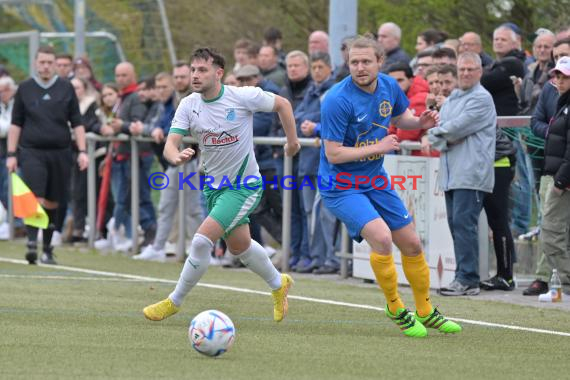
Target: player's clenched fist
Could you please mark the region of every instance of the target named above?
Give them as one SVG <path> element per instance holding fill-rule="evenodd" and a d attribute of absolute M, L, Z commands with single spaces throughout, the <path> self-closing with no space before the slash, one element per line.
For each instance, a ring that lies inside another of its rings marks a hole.
<path fill-rule="evenodd" d="M 178 156 L 174 159 L 172 163 L 176 166 L 178 166 L 187 162 L 195 155 L 195 151 L 194 150 L 190 148 L 186 148 L 178 153 Z"/>
<path fill-rule="evenodd" d="M 401 148 L 399 148 L 399 143 L 398 139 L 396 135 L 386 135 L 378 144 L 377 142 L 378 149 L 378 153 L 381 154 L 385 154 L 392 151 L 397 151 Z"/>

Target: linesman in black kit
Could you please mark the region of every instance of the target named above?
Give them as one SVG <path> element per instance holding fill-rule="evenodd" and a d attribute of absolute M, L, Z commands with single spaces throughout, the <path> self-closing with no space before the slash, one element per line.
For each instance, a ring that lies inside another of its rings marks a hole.
<path fill-rule="evenodd" d="M 74 89 L 68 80 L 60 78 L 56 75 L 55 53 L 51 47 L 39 47 L 35 57 L 35 75 L 20 84 L 15 96 L 11 127 L 8 133 L 8 149 L 6 165 L 9 172 L 14 172 L 19 165 L 24 180 L 45 210 L 49 218 L 48 228 L 43 231 L 43 248 L 40 261 L 45 264 L 55 264 L 51 242 L 57 215 L 58 203 L 65 199 L 73 163 L 71 126 L 75 133 L 75 142 L 79 151 L 77 163 L 81 170 L 86 170 L 88 163 L 86 151 L 85 130 L 81 123 L 81 118 L 78 101 Z M 26 226 L 28 238 L 26 258 L 30 264 L 35 264 L 38 258 L 37 227 Z"/>

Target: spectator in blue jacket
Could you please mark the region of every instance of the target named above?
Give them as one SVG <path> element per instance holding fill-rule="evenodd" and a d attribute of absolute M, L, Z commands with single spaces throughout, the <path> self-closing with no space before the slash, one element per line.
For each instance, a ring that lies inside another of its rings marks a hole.
<path fill-rule="evenodd" d="M 320 273 L 336 273 L 340 267 L 338 261 L 334 254 L 333 238 L 336 220 L 330 213 L 326 214 L 327 210 L 323 211 L 324 207 L 317 194 L 317 176 L 321 150 L 317 147 L 302 147 L 299 156 L 299 176 L 302 180 L 299 190 L 302 194 L 303 205 L 307 218 L 307 224 L 309 228 L 310 256 L 311 260 L 303 265 L 298 265 L 296 271 L 302 273 L 310 273 L 314 271 Z M 332 75 L 332 69 L 329 54 L 319 52 L 311 55 L 310 61 L 311 76 L 314 80 L 309 86 L 301 103 L 295 111 L 295 118 L 299 135 L 304 134 L 311 136 L 317 125 L 320 126 L 321 112 L 321 101 L 328 91 L 335 83 L 335 79 Z"/>

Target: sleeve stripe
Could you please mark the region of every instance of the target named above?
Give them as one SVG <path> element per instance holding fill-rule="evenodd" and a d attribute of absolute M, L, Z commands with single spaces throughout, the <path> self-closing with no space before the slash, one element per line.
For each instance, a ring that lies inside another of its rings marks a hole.
<path fill-rule="evenodd" d="M 173 133 L 178 134 L 183 136 L 187 136 L 188 135 L 188 131 L 184 129 L 176 128 L 170 128 L 169 133 Z"/>

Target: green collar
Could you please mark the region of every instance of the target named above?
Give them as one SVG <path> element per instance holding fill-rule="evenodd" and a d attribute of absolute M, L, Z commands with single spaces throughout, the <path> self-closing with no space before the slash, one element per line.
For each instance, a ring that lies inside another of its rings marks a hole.
<path fill-rule="evenodd" d="M 202 100 L 206 103 L 210 103 L 214 102 L 218 100 L 223 96 L 224 92 L 224 87 L 225 87 L 222 83 L 221 88 L 221 89 L 217 96 L 211 99 L 204 99 L 202 96 Z"/>

